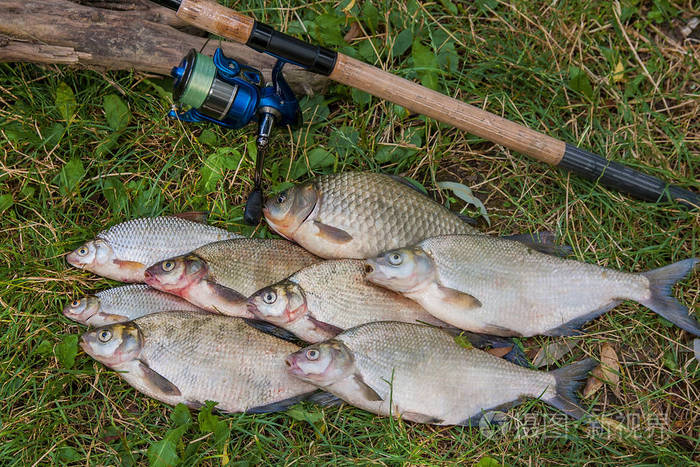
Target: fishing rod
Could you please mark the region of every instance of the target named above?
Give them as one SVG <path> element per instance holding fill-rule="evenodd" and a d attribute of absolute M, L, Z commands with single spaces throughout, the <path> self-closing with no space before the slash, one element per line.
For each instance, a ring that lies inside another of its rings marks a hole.
<path fill-rule="evenodd" d="M 355 59 L 327 48 L 311 44 L 275 30 L 269 26 L 210 0 L 154 0 L 160 4 L 176 11 L 177 17 L 199 28 L 246 45 L 258 51 L 270 54 L 278 59 L 326 76 L 335 81 L 358 89 L 401 106 L 415 113 L 422 114 L 539 160 L 570 171 L 604 186 L 651 202 L 676 201 L 687 207 L 700 207 L 700 196 L 690 191 L 578 147 L 511 121 Z"/>

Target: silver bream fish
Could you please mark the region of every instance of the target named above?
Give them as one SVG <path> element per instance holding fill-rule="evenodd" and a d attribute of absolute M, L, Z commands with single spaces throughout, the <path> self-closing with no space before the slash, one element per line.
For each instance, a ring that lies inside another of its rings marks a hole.
<path fill-rule="evenodd" d="M 283 281 L 262 289 L 251 296 L 248 300 L 248 308 L 256 317 L 287 329 L 303 340 L 309 342 L 319 342 L 334 336 L 346 329 L 372 321 L 389 321 L 422 322 L 435 325 L 446 325 L 428 313 L 417 303 L 398 294 L 368 282 L 365 277 L 364 262 L 360 260 L 348 259 L 344 260 L 330 260 L 315 264 L 302 269 Z"/>
<path fill-rule="evenodd" d="M 146 283 L 157 289 L 180 296 L 197 306 L 206 310 L 231 316 L 252 317 L 246 306 L 246 300 L 248 296 L 263 287 L 278 282 L 302 268 L 322 260 L 299 246 L 282 239 L 243 238 L 217 242 L 205 245 L 185 255 L 165 260 L 155 264 L 146 271 Z"/>
<path fill-rule="evenodd" d="M 347 258 L 364 259 L 388 250 L 414 244 L 428 237 L 447 234 L 478 233 L 476 229 L 469 225 L 456 214 L 400 180 L 387 175 L 365 172 L 345 172 L 337 174 L 321 176 L 305 184 L 292 187 L 267 200 L 263 211 L 267 222 L 271 228 L 281 235 L 300 244 L 306 249 L 323 258 Z"/>
<path fill-rule="evenodd" d="M 234 238 L 241 238 L 241 236 L 216 227 L 174 216 L 162 216 L 149 218 L 138 218 L 115 225 L 101 232 L 93 239 L 67 255 L 67 261 L 73 266 L 90 271 L 104 277 L 124 282 L 143 282 L 145 269 L 159 261 L 186 253 L 211 242 Z"/>
<path fill-rule="evenodd" d="M 131 284 L 101 291 L 93 295 L 88 295 L 82 298 L 74 300 L 66 305 L 63 310 L 63 314 L 68 318 L 88 326 L 97 327 L 115 323 L 130 321 L 148 314 L 166 311 L 205 311 L 174 295 L 159 291 L 144 284 Z"/>
<path fill-rule="evenodd" d="M 286 360 L 289 372 L 302 380 L 316 385 L 355 406 L 380 415 L 391 415 L 415 422 L 442 425 L 470 425 L 478 421 L 484 412 L 514 406 L 528 398 L 538 398 L 575 418 L 580 418 L 585 414 L 575 393 L 590 370 L 597 366 L 593 360 L 586 360 L 549 372 L 526 369 L 477 349 L 467 349 L 457 344 L 451 336 L 438 328 L 415 324 L 394 322 L 374 322 L 352 328 L 325 342 L 309 346 L 290 355 Z"/>
<path fill-rule="evenodd" d="M 694 269 L 699 260 L 695 257 L 644 273 L 628 273 L 544 254 L 516 241 L 481 235 L 453 235 L 430 238 L 412 247 L 393 250 L 367 261 L 368 280 L 398 292 L 416 301 L 437 318 L 462 329 L 504 336 L 567 335 L 575 333 L 583 324 L 608 311 L 624 300 L 635 300 L 688 332 L 700 335 L 699 323 L 688 315 L 688 310 L 671 295 L 672 285 Z"/>
<path fill-rule="evenodd" d="M 313 393 L 316 388 L 289 375 L 285 368 L 284 357 L 299 348 L 295 345 L 263 333 L 251 327 L 242 319 L 210 314 L 187 312 L 168 312 L 147 315 L 130 322 L 109 325 L 85 333 L 81 339 L 81 347 L 92 357 L 109 367 L 119 372 L 119 376 L 136 389 L 146 395 L 171 405 L 182 403 L 194 408 L 201 407 L 208 400 L 218 402 L 217 409 L 227 412 L 248 412 L 261 413 L 281 410 Z"/>

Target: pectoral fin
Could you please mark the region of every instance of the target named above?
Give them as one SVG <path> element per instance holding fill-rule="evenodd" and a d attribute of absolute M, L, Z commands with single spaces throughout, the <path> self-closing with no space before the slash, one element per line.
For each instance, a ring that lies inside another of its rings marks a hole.
<path fill-rule="evenodd" d="M 334 227 L 330 226 L 318 221 L 313 221 L 314 225 L 318 228 L 318 236 L 328 241 L 339 244 L 344 244 L 349 242 L 354 238 L 344 230 Z"/>
<path fill-rule="evenodd" d="M 137 272 L 141 270 L 145 270 L 146 266 L 140 262 L 124 260 L 114 259 L 113 263 L 119 267 L 119 268 L 124 270 Z"/>
<path fill-rule="evenodd" d="M 152 369 L 147 365 L 141 361 L 139 361 L 139 369 L 144 382 L 154 390 L 154 392 L 158 392 L 170 396 L 180 396 L 181 394 L 180 390 L 172 383 L 164 377 Z"/>
<path fill-rule="evenodd" d="M 337 327 L 331 324 L 320 321 L 316 319 L 310 315 L 307 315 L 307 318 L 315 327 L 331 336 L 335 336 L 343 332 L 343 329 Z"/>
<path fill-rule="evenodd" d="M 448 303 L 461 309 L 473 309 L 481 307 L 482 303 L 477 299 L 471 295 L 448 287 L 437 285 L 439 291 L 441 292 L 443 301 L 448 302 Z"/>
<path fill-rule="evenodd" d="M 377 392 L 364 382 L 364 380 L 359 373 L 355 373 L 352 377 L 359 391 L 363 397 L 370 401 L 382 401 L 383 399 Z"/>

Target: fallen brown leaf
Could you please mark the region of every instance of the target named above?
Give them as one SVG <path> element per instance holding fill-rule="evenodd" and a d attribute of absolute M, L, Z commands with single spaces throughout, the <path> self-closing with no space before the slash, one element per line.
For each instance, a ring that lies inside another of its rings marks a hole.
<path fill-rule="evenodd" d="M 592 372 L 583 391 L 583 397 L 588 398 L 600 389 L 604 383 L 608 383 L 611 387 L 614 393 L 618 396 L 619 370 L 619 362 L 615 351 L 609 343 L 604 343 L 601 350 L 600 364 Z"/>
<path fill-rule="evenodd" d="M 347 33 L 345 34 L 344 39 L 347 42 L 351 42 L 352 40 L 363 36 L 363 32 L 361 27 L 358 22 L 353 22 L 350 27 Z"/>

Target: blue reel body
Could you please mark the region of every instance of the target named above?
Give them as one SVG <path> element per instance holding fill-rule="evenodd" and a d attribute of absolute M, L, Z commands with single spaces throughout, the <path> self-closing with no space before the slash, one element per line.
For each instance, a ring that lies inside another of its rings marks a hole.
<path fill-rule="evenodd" d="M 262 74 L 257 70 L 225 56 L 221 49 L 216 49 L 213 59 L 191 50 L 178 67 L 173 68 L 171 74 L 174 79 L 174 98 L 177 104 L 190 106 L 189 110 L 182 112 L 176 109 L 170 111 L 168 116 L 187 122 L 210 122 L 231 129 L 241 128 L 263 113 L 268 113 L 274 116 L 275 124 L 298 126 L 301 122 L 301 115 L 297 98 L 283 77 L 282 68 L 286 62 L 278 60 L 273 70 L 271 85 L 265 86 Z"/>

